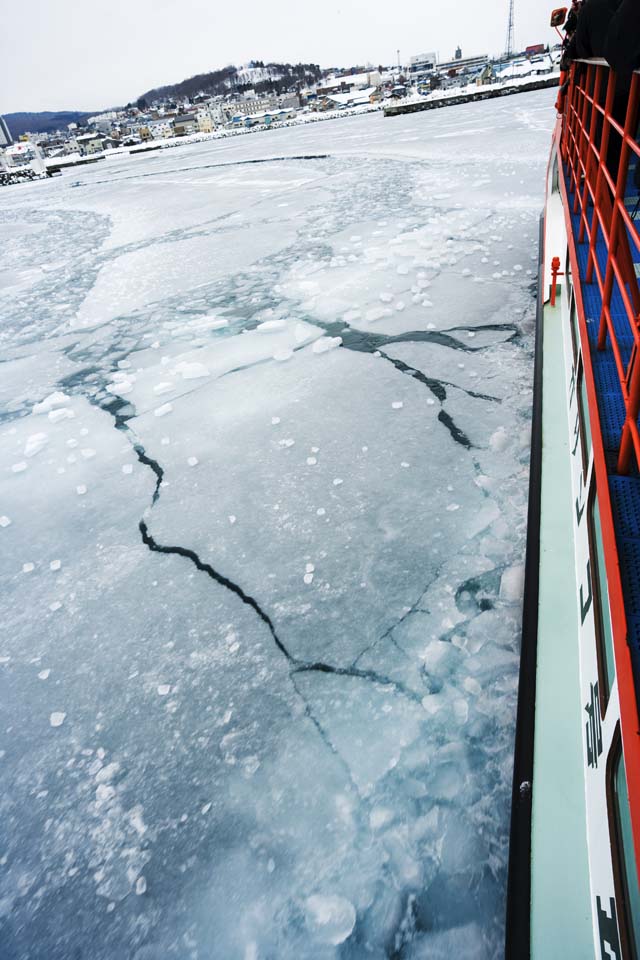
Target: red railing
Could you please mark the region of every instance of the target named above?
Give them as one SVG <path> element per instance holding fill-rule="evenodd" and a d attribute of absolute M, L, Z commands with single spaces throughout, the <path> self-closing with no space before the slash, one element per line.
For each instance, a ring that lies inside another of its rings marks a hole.
<path fill-rule="evenodd" d="M 572 66 L 564 112 L 561 147 L 563 160 L 568 170 L 573 201 L 573 214 L 579 214 L 579 242 L 589 241 L 586 283 L 597 282 L 602 301 L 598 333 L 598 349 L 604 350 L 609 339 L 615 360 L 626 413 L 618 454 L 617 468 L 620 473 L 629 472 L 632 453 L 640 470 L 640 434 L 637 421 L 640 408 L 640 363 L 635 363 L 640 349 L 640 291 L 634 265 L 633 248 L 640 254 L 640 232 L 626 204 L 630 163 L 634 157 L 640 164 L 640 146 L 636 141 L 640 96 L 640 72 L 633 73 L 629 83 L 621 84 L 605 60 L 576 61 Z M 598 249 L 603 243 L 607 256 L 599 260 Z M 620 309 L 612 318 L 613 300 Z"/>

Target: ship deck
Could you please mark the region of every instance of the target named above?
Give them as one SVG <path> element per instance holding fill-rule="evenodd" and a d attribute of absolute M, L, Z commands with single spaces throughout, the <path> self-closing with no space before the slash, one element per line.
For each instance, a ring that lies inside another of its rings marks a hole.
<path fill-rule="evenodd" d="M 616 461 L 625 414 L 625 408 L 612 347 L 608 338 L 605 350 L 597 350 L 598 329 L 602 306 L 602 300 L 597 281 L 588 283 L 586 278 L 589 244 L 587 240 L 579 243 L 580 213 L 571 213 L 571 225 L 579 269 L 579 278 L 585 310 L 585 316 L 596 389 L 602 436 L 607 464 L 609 487 L 616 537 L 628 630 L 628 642 L 631 653 L 636 690 L 640 691 L 640 477 L 635 469 L 629 476 L 622 476 L 616 472 Z M 623 360 L 628 363 L 634 343 L 617 281 L 614 282 L 611 306 L 611 314 Z M 634 184 L 634 168 L 628 174 L 625 204 L 631 215 L 638 204 L 638 188 Z M 599 231 L 596 250 L 598 260 L 603 276 L 606 270 L 607 252 L 605 241 Z M 640 277 L 640 255 L 631 241 L 629 245 L 634 258 L 636 277 Z M 572 211 L 574 198 L 568 173 L 565 169 L 565 184 Z M 593 220 L 593 207 L 588 212 L 590 226 Z"/>

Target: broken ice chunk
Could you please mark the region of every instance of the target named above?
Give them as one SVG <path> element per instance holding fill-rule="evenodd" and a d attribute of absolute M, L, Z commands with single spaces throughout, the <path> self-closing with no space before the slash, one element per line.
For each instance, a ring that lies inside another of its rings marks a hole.
<path fill-rule="evenodd" d="M 96 451 L 92 448 L 83 448 L 81 451 L 81 455 L 86 459 L 92 459 L 96 455 Z"/>
<path fill-rule="evenodd" d="M 229 515 L 228 518 L 230 524 L 232 525 L 236 523 L 236 519 L 237 519 L 235 515 Z"/>
<path fill-rule="evenodd" d="M 336 486 L 343 484 L 343 479 L 339 478 L 335 478 L 333 481 L 333 485 Z"/>
<path fill-rule="evenodd" d="M 48 413 L 56 408 L 64 406 L 70 402 L 70 397 L 61 392 L 58 391 L 51 394 L 42 401 L 33 406 L 32 410 L 33 414 Z"/>
<path fill-rule="evenodd" d="M 403 402 L 401 401 L 394 401 L 390 404 L 392 408 L 398 410 L 403 408 Z"/>
<path fill-rule="evenodd" d="M 312 351 L 316 354 L 322 354 L 338 347 L 342 344 L 342 337 L 321 337 L 312 344 Z"/>
<path fill-rule="evenodd" d="M 280 417 L 274 416 L 273 418 L 272 416 L 271 423 L 272 425 L 276 425 L 280 423 L 281 421 Z"/>
<path fill-rule="evenodd" d="M 343 897 L 335 895 L 318 895 L 309 896 L 306 901 L 306 922 L 309 929 L 320 943 L 336 946 L 345 941 L 351 934 L 355 926 L 356 918 L 356 911 L 350 901 Z"/>
<path fill-rule="evenodd" d="M 122 465 L 122 472 L 127 475 L 132 473 L 134 468 L 132 463 L 127 463 Z"/>
<path fill-rule="evenodd" d="M 197 457 L 193 456 L 192 456 L 187 459 L 187 464 L 191 467 L 195 467 L 199 462 Z"/>
<path fill-rule="evenodd" d="M 270 333 L 286 329 L 286 321 L 283 319 L 275 319 L 262 322 L 256 328 L 257 331 L 261 333 Z"/>
<path fill-rule="evenodd" d="M 76 491 L 79 496 L 84 496 L 87 492 L 87 486 L 83 484 L 79 484 L 81 485 L 76 486 Z"/>
<path fill-rule="evenodd" d="M 169 684 L 162 684 L 157 686 L 157 691 L 158 695 L 162 696 L 166 696 L 170 693 L 171 687 Z"/>
<path fill-rule="evenodd" d="M 50 725 L 53 727 L 57 727 L 61 726 L 64 722 L 66 718 L 66 712 L 61 712 L 55 711 L 50 714 Z"/>
<path fill-rule="evenodd" d="M 58 559 L 51 561 L 49 565 L 51 571 L 57 571 L 61 569 L 61 561 Z"/>
<path fill-rule="evenodd" d="M 157 417 L 163 417 L 168 414 L 172 412 L 173 407 L 171 403 L 166 403 L 161 406 L 155 409 L 153 414 Z"/>
<path fill-rule="evenodd" d="M 129 393 L 133 390 L 133 384 L 130 380 L 123 378 L 106 386 L 106 390 L 110 393 L 120 395 L 125 395 Z"/>
<path fill-rule="evenodd" d="M 307 465 L 316 465 L 317 463 L 317 458 L 315 457 L 308 457 L 306 460 Z"/>
<path fill-rule="evenodd" d="M 23 461 L 13 464 L 11 468 L 13 473 L 18 474 L 16 473 L 24 472 L 27 468 L 27 463 L 24 461 Z"/>
<path fill-rule="evenodd" d="M 156 395 L 160 395 L 169 392 L 173 391 L 173 383 L 167 381 L 156 384 L 153 388 L 153 391 Z"/>
<path fill-rule="evenodd" d="M 303 578 L 305 584 L 310 585 L 313 581 L 314 577 L 313 573 L 306 573 Z"/>
<path fill-rule="evenodd" d="M 7 516 L 6 515 L 2 515 L 1 517 L 0 515 L 0 527 L 4 528 L 8 527 L 11 523 L 11 519 Z"/>
<path fill-rule="evenodd" d="M 210 371 L 203 363 L 197 362 L 184 362 L 184 361 L 177 364 L 175 370 L 181 375 L 183 379 L 188 380 L 203 378 L 210 376 Z"/>
<path fill-rule="evenodd" d="M 453 704 L 453 710 L 455 718 L 462 724 L 466 723 L 468 718 L 469 708 L 467 702 L 462 699 L 456 699 Z"/>
<path fill-rule="evenodd" d="M 42 450 L 46 445 L 48 441 L 47 435 L 44 433 L 37 433 L 29 436 L 25 445 L 24 452 L 24 457 L 32 457 Z"/>
<path fill-rule="evenodd" d="M 42 680 L 47 680 L 49 677 L 50 673 L 50 669 L 44 669 L 37 674 L 38 678 Z"/>
<path fill-rule="evenodd" d="M 65 419 L 70 419 L 75 417 L 74 411 L 66 408 L 52 409 L 48 414 L 48 420 L 53 423 L 56 423 Z"/>
<path fill-rule="evenodd" d="M 313 563 L 307 563 L 305 567 L 306 574 L 307 573 L 312 573 L 315 571 L 315 567 Z"/>
<path fill-rule="evenodd" d="M 500 586 L 500 598 L 507 601 L 518 601 L 522 598 L 524 581 L 524 566 L 521 564 L 516 564 L 506 569 L 502 575 Z"/>
<path fill-rule="evenodd" d="M 22 569 L 23 573 L 28 573 L 32 572 L 35 568 L 35 564 L 31 562 L 27 562 L 23 564 Z"/>
<path fill-rule="evenodd" d="M 499 452 L 505 449 L 508 443 L 508 434 L 504 427 L 499 427 L 491 436 L 489 440 L 489 445 L 494 452 Z"/>
<path fill-rule="evenodd" d="M 139 876 L 136 881 L 135 886 L 135 891 L 137 895 L 142 895 L 146 892 L 147 888 L 147 884 L 146 880 L 144 876 Z"/>

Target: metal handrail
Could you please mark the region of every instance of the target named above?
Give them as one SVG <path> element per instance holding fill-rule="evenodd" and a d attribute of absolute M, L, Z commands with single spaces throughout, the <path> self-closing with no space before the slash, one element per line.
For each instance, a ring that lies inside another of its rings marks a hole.
<path fill-rule="evenodd" d="M 625 407 L 625 422 L 621 434 L 617 460 L 618 473 L 629 473 L 633 455 L 640 470 L 640 435 L 637 422 L 640 409 L 640 363 L 635 362 L 640 350 L 640 289 L 634 268 L 632 245 L 640 252 L 640 233 L 625 204 L 630 159 L 635 155 L 640 164 L 640 145 L 635 141 L 640 97 L 640 69 L 633 72 L 623 120 L 616 99 L 616 75 L 604 59 L 576 60 L 572 65 L 563 120 L 562 157 L 569 174 L 571 189 L 574 195 L 573 213 L 579 216 L 579 241 L 589 240 L 586 283 L 597 283 L 602 301 L 598 333 L 598 350 L 605 350 L 608 339 L 611 344 Z M 624 322 L 612 316 L 613 296 L 619 297 L 624 310 Z M 631 354 L 625 364 L 619 341 L 623 337 L 633 341 Z M 604 241 L 607 253 L 604 272 L 598 260 L 598 240 Z M 611 137 L 612 131 L 619 144 L 616 168 L 616 156 Z"/>

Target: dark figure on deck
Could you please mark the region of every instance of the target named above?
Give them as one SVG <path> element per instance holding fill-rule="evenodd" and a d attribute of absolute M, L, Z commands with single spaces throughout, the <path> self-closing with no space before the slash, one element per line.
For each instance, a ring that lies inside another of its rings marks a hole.
<path fill-rule="evenodd" d="M 616 72 L 618 80 L 618 86 L 623 90 L 629 91 L 631 73 L 636 69 L 640 68 L 640 0 L 622 0 L 611 20 L 605 40 L 604 53 L 605 58 Z M 637 161 L 635 169 L 634 181 L 636 186 L 640 187 L 640 161 Z"/>
<path fill-rule="evenodd" d="M 567 46 L 566 53 L 568 59 L 591 58 L 605 58 L 616 73 L 616 87 L 612 113 L 614 118 L 620 125 L 624 126 L 632 71 L 640 65 L 640 0 L 585 0 L 578 14 L 576 29 Z M 609 145 L 607 153 L 607 166 L 614 182 L 617 175 L 622 140 L 612 128 L 609 135 Z M 603 102 L 607 91 L 602 91 Z"/>

